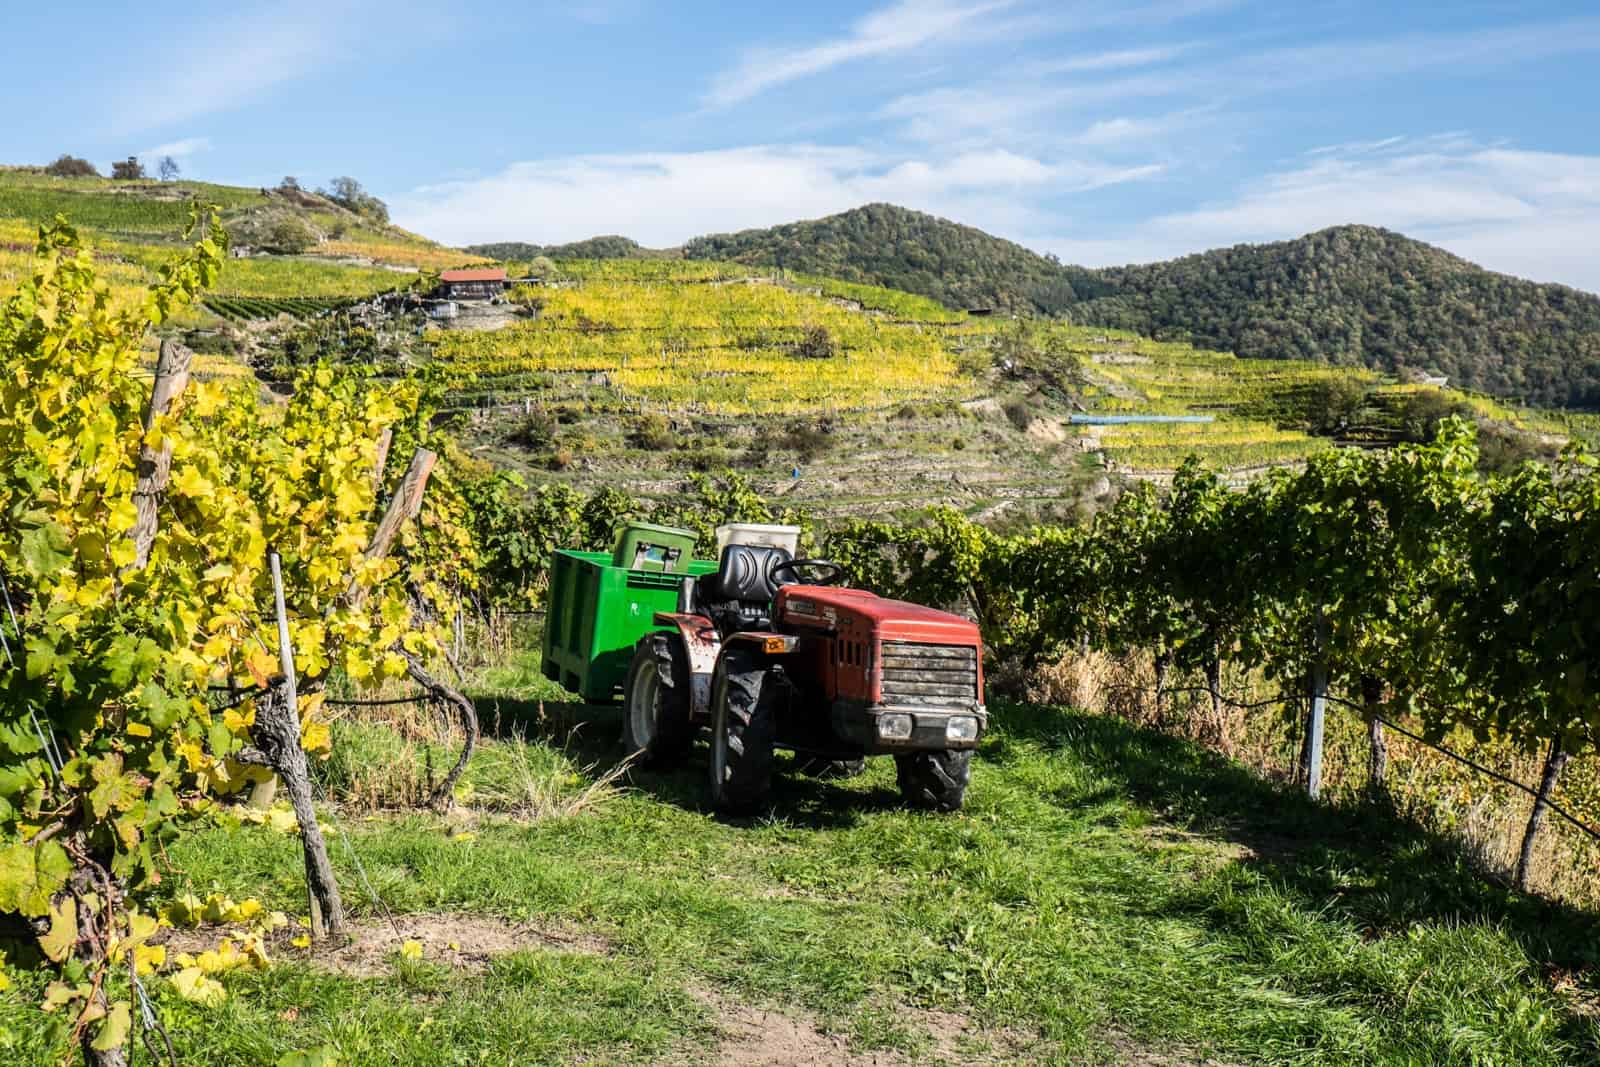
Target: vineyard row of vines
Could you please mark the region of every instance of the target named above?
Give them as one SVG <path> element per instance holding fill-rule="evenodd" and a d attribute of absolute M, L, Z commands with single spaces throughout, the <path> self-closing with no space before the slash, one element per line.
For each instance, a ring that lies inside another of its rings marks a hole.
<path fill-rule="evenodd" d="M 404 676 L 449 700 L 422 664 L 436 652 L 476 571 L 472 543 L 449 468 L 438 469 L 426 390 L 411 379 L 380 381 L 321 365 L 305 371 L 286 405 L 261 404 L 254 382 L 191 382 L 189 351 L 165 340 L 152 379 L 140 370 L 148 333 L 198 301 L 225 264 L 227 240 L 216 211 L 194 211 L 198 237 L 137 302 L 115 298 L 77 232 L 63 221 L 41 228 L 33 270 L 0 308 L 0 455 L 0 593 L 0 914 L 30 929 L 40 961 L 56 973 L 43 1001 L 90 1062 L 125 1064 L 138 1018 L 152 1042 L 142 983 L 158 966 L 149 942 L 159 924 L 139 903 L 160 877 L 165 845 L 185 829 L 219 820 L 223 798 L 282 782 L 301 828 L 315 935 L 340 936 L 345 921 L 311 798 L 306 755 L 327 751 L 331 734 L 320 712 L 329 674 L 338 670 L 359 685 Z M 207 1002 L 216 983 L 192 968 L 164 976 L 183 995 Z"/>

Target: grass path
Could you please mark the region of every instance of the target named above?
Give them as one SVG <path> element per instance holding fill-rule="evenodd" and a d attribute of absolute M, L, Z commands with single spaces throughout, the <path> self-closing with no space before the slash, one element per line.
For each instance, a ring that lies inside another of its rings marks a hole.
<path fill-rule="evenodd" d="M 771 818 L 724 823 L 703 810 L 699 764 L 668 774 L 643 773 L 581 814 L 533 821 L 484 814 L 467 840 L 428 816 L 340 816 L 374 889 L 428 945 L 423 960 L 378 956 L 369 968 L 329 973 L 284 944 L 270 971 L 227 975 L 227 1004 L 204 1012 L 160 989 L 157 997 L 187 1063 L 272 1064 L 287 1050 L 335 1044 L 345 1064 L 756 1063 L 733 1043 L 783 1029 L 816 1035 L 829 1062 L 1564 1064 L 1600 1060 L 1600 1027 L 1594 1014 L 1596 923 L 1484 886 L 1448 847 L 1374 812 L 1317 809 L 1185 744 L 1062 710 L 1003 706 L 977 765 L 966 812 L 944 817 L 901 810 L 887 760 L 847 783 L 785 778 Z M 262 828 L 200 834 L 173 852 L 180 871 L 163 889 L 218 888 L 303 913 L 297 841 Z M 539 769 L 577 791 L 571 768 L 613 759 L 614 712 L 545 707 L 544 735 L 493 742 L 475 772 L 487 797 L 510 766 Z M 27 982 L 0 997 L 0 1031 L 27 1063 L 46 1057 Z M 334 843 L 342 886 L 371 931 L 382 930 L 346 852 Z M 495 953 L 448 949 L 453 930 L 485 927 L 485 916 L 503 921 Z M 536 705 L 503 703 L 501 729 L 536 720 Z M 574 735 L 570 715 L 599 715 Z"/>

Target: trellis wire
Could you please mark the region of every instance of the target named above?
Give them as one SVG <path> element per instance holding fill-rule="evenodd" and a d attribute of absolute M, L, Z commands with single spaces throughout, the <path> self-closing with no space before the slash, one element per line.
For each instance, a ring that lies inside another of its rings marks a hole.
<path fill-rule="evenodd" d="M 1440 753 L 1484 775 L 1538 799 L 1538 790 L 1399 726 L 1388 719 L 1374 715 L 1374 719 L 1403 736 Z M 1600 842 L 1600 832 L 1552 800 L 1546 799 L 1546 807 L 1590 837 Z M 1218 693 L 1221 702 L 1238 709 L 1249 710 L 1285 702 L 1282 697 L 1249 704 L 1241 703 Z M 1366 715 L 1365 707 L 1329 692 L 1327 700 Z M 1190 686 L 1186 687 L 1163 687 L 1161 693 L 1212 693 L 1208 687 Z M 1125 691 L 1156 692 L 1148 687 L 1121 685 L 1106 688 Z"/>
<path fill-rule="evenodd" d="M 434 699 L 430 694 L 423 693 L 403 698 L 373 699 L 367 700 L 356 699 L 348 700 L 339 700 L 328 698 L 323 702 L 328 706 L 351 707 L 377 707 L 400 706 L 425 703 Z"/>
<path fill-rule="evenodd" d="M 46 729 L 31 706 L 29 714 L 46 759 L 55 777 L 59 778 L 65 764 L 52 728 Z M 9 588 L 3 572 L 0 572 L 0 589 L 16 640 L 20 646 L 24 640 L 9 592 Z M 15 669 L 16 661 L 9 642 L 5 640 L 4 627 L 0 624 L 0 644 L 4 649 L 9 665 Z"/>
<path fill-rule="evenodd" d="M 359 879 L 376 908 L 383 914 L 398 938 L 404 937 L 393 914 L 371 883 L 356 851 L 350 843 L 347 833 L 338 821 L 330 823 L 338 833 L 347 855 L 356 869 Z M 329 800 L 326 792 L 319 783 L 313 783 L 313 787 L 318 799 L 325 803 Z"/>

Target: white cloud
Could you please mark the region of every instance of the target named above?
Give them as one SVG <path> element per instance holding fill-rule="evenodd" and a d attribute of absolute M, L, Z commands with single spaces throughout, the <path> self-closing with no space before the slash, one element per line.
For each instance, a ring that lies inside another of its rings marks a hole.
<path fill-rule="evenodd" d="M 976 3 L 958 4 L 945 0 L 899 0 L 895 4 L 862 17 L 844 37 L 809 46 L 789 49 L 764 48 L 747 52 L 733 69 L 718 75 L 706 97 L 706 104 L 720 108 L 739 103 L 781 84 L 821 73 L 848 62 L 912 51 L 969 28 L 978 19 L 1014 5 L 1017 0 L 986 0 Z"/>
<path fill-rule="evenodd" d="M 1132 144 L 1143 144 L 1159 138 L 1188 123 L 1192 117 L 1191 113 L 1147 118 L 1118 117 L 1096 121 L 1071 139 L 1076 144 L 1093 147 L 1125 146 Z"/>
<path fill-rule="evenodd" d="M 178 161 L 187 160 L 195 155 L 209 151 L 212 145 L 208 137 L 191 137 L 165 143 L 141 151 L 135 154 L 145 162 L 157 161 L 169 156 Z"/>
<path fill-rule="evenodd" d="M 1164 63 L 1195 47 L 1192 43 L 1168 46 L 1134 49 L 1126 49 L 1087 54 L 1033 65 L 1028 70 L 1029 76 L 1045 76 L 1053 74 L 1090 72 L 1151 66 Z"/>
<path fill-rule="evenodd" d="M 1354 223 L 1381 226 L 1435 244 L 1490 269 L 1542 281 L 1554 281 L 1600 293 L 1600 264 L 1592 250 L 1600 246 L 1600 157 L 1475 145 L 1456 134 L 1411 140 L 1393 138 L 1314 150 L 1293 166 L 1245 185 L 1233 197 L 1189 211 L 1165 214 L 1134 225 L 1121 234 L 1089 238 L 1061 237 L 1040 243 L 1063 258 L 1098 265 L 1159 259 L 1237 243 L 1288 239 L 1326 227 Z"/>
<path fill-rule="evenodd" d="M 152 69 L 149 55 L 138 55 L 138 69 L 116 74 L 115 81 L 124 88 L 114 94 L 108 120 L 119 135 L 155 129 L 238 106 L 268 90 L 344 58 L 369 12 L 362 11 L 371 0 L 290 0 L 267 11 L 205 20 L 205 33 L 162 50 L 159 67 Z"/>
<path fill-rule="evenodd" d="M 870 202 L 887 201 L 957 219 L 1007 236 L 1036 230 L 1047 218 L 1041 206 L 1052 197 L 1150 177 L 1161 169 L 1153 165 L 1112 166 L 1080 161 L 1054 163 L 998 148 L 933 159 L 887 157 L 857 149 L 816 146 L 756 146 L 703 152 L 583 156 L 517 164 L 491 177 L 425 187 L 389 199 L 394 218 L 403 226 L 457 244 L 513 239 L 555 244 L 605 233 L 623 233 L 651 246 L 674 245 L 700 234 L 763 226 L 834 213 Z"/>
<path fill-rule="evenodd" d="M 1181 100 L 1192 109 L 1338 82 L 1371 82 L 1446 68 L 1484 69 L 1600 50 L 1600 18 L 1586 17 L 1481 30 L 1420 33 L 1393 37 L 1252 50 L 1235 42 L 1224 61 L 1208 57 L 1190 62 L 1184 56 L 1202 46 L 1194 43 L 1093 53 L 1042 64 L 1027 64 L 997 78 L 901 95 L 880 109 L 878 117 L 902 121 L 901 135 L 927 142 L 980 133 L 1038 139 L 1065 113 L 1091 114 L 1094 109 L 1126 106 L 1129 101 Z M 1115 17 L 1128 21 L 1136 12 L 1122 10 Z"/>

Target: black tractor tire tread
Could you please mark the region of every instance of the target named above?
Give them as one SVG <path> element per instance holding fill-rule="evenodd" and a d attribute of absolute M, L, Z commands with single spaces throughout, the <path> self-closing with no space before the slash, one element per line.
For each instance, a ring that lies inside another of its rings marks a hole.
<path fill-rule="evenodd" d="M 927 810 L 954 812 L 962 807 L 970 776 L 972 750 L 910 752 L 896 757 L 897 777 L 902 797 L 908 805 Z"/>
<path fill-rule="evenodd" d="M 623 696 L 623 729 L 622 740 L 625 754 L 634 758 L 635 765 L 666 770 L 683 762 L 691 751 L 696 732 L 689 713 L 689 691 L 690 681 L 687 659 L 680 645 L 669 636 L 657 634 L 639 642 L 629 669 L 627 686 Z M 642 669 L 658 670 L 662 649 L 671 657 L 674 685 L 667 687 L 662 682 L 662 714 L 657 721 L 657 735 L 647 741 L 635 736 L 630 697 L 632 680 L 636 671 Z M 648 667 L 641 664 L 641 659 L 648 659 Z"/>
<path fill-rule="evenodd" d="M 866 765 L 865 758 L 845 760 L 830 759 L 814 756 L 798 756 L 794 765 L 795 773 L 822 780 L 832 780 L 853 778 L 865 772 Z"/>
<path fill-rule="evenodd" d="M 725 744 L 726 777 L 722 783 L 712 782 L 712 801 L 717 810 L 731 814 L 748 814 L 764 808 L 770 799 L 777 725 L 777 686 L 762 657 L 734 649 L 724 653 L 722 670 L 727 716 L 723 737 L 712 736 L 712 745 Z M 713 758 L 711 765 L 714 774 L 716 762 Z"/>

